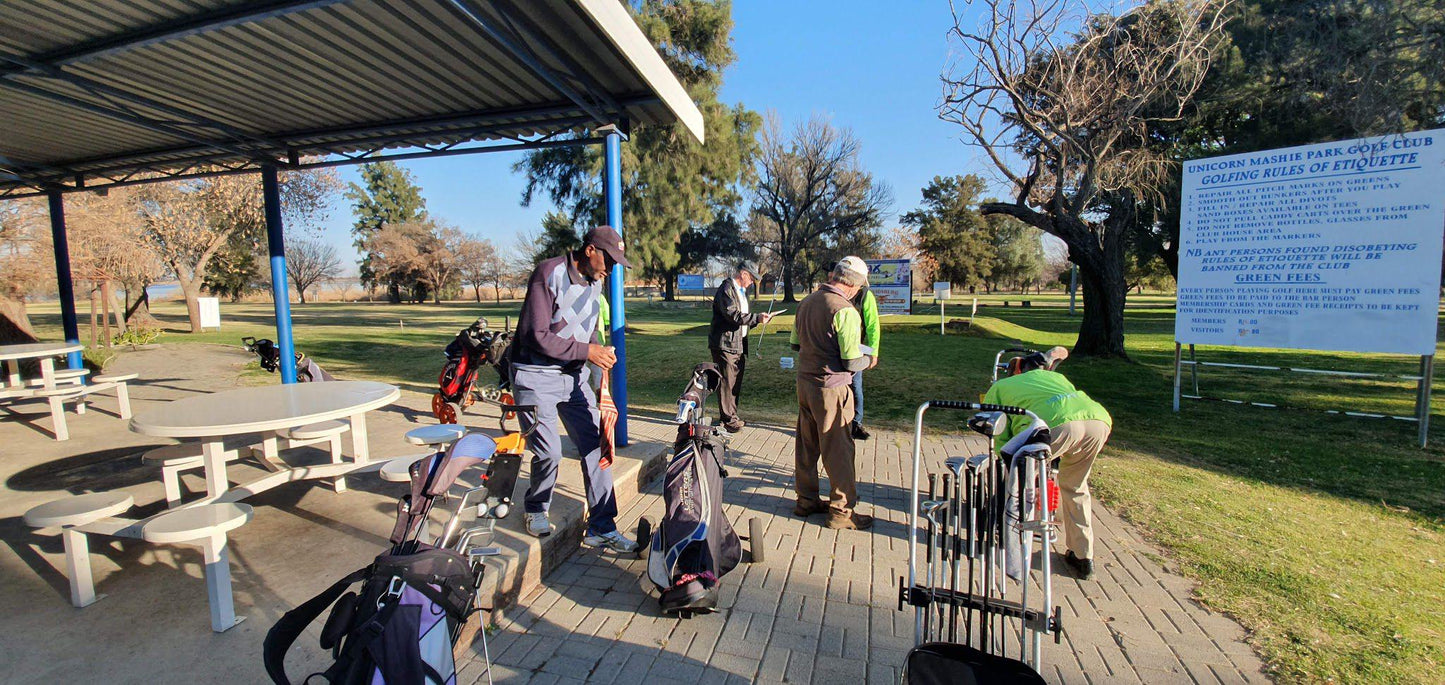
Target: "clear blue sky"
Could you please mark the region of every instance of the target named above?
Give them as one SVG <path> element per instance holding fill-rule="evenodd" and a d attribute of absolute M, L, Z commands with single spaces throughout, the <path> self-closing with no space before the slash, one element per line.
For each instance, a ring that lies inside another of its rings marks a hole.
<path fill-rule="evenodd" d="M 736 0 L 734 8 L 736 61 L 724 78 L 723 101 L 742 104 L 761 113 L 776 112 L 786 127 L 820 113 L 836 126 L 851 128 L 861 142 L 863 165 L 894 191 L 894 213 L 906 212 L 919 204 L 921 188 L 935 175 L 984 171 L 973 150 L 959 142 L 957 127 L 937 119 L 935 108 L 941 93 L 939 75 L 949 55 L 946 33 L 952 22 L 948 4 L 942 0 L 887 2 L 772 2 L 765 0 Z M 508 247 L 519 230 L 536 228 L 551 205 L 543 200 L 526 209 L 519 204 L 524 179 L 510 169 L 523 153 L 497 153 L 405 162 L 422 187 L 431 214 Z M 341 247 L 343 256 L 351 256 L 349 231 L 352 220 L 349 206 L 339 198 L 322 227 L 325 238 Z M 353 167 L 339 170 L 343 182 L 358 179 Z"/>

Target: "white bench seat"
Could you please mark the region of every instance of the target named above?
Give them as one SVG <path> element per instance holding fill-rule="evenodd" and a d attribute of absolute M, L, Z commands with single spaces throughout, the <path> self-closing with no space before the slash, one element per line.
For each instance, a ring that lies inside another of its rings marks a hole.
<path fill-rule="evenodd" d="M 72 605 L 78 608 L 90 605 L 104 597 L 95 594 L 89 558 L 87 534 L 76 528 L 126 511 L 133 505 L 133 498 L 125 493 L 115 492 L 100 492 L 64 498 L 33 507 L 24 514 L 26 524 L 40 529 L 60 527 L 66 561 L 66 569 Z"/>
<path fill-rule="evenodd" d="M 47 399 L 53 423 L 53 433 L 57 441 L 68 440 L 68 429 L 65 418 L 64 404 L 68 402 L 76 402 L 77 413 L 84 413 L 86 396 L 103 391 L 114 389 L 118 404 L 118 416 L 123 419 L 130 419 L 131 413 L 127 382 L 138 377 L 134 372 L 129 374 L 100 375 L 93 378 L 91 384 L 86 385 L 78 383 L 80 376 L 74 377 L 76 382 L 49 388 L 35 388 L 30 396 Z"/>
<path fill-rule="evenodd" d="M 340 419 L 318 422 L 297 427 L 280 429 L 270 434 L 260 443 L 250 447 L 252 456 L 259 460 L 263 466 L 274 472 L 281 472 L 289 468 L 279 458 L 279 440 L 286 439 L 286 449 L 325 442 L 330 456 L 331 464 L 343 464 L 342 443 L 341 435 L 352 430 L 350 420 Z M 344 476 L 328 479 L 334 491 L 339 493 L 347 490 Z"/>
<path fill-rule="evenodd" d="M 205 564 L 204 571 L 213 630 L 221 633 L 245 619 L 235 615 L 232 593 L 227 540 L 227 533 L 249 522 L 253 515 L 252 506 L 239 503 L 213 503 L 170 511 L 147 520 L 141 527 L 141 538 L 148 542 L 160 544 L 187 544 L 201 547 Z"/>
<path fill-rule="evenodd" d="M 379 471 L 379 475 L 382 480 L 390 482 L 407 482 L 411 481 L 410 470 L 411 466 L 420 460 L 432 456 L 432 454 L 421 454 L 391 459 L 383 464 Z"/>
<path fill-rule="evenodd" d="M 204 460 L 199 443 L 180 443 L 154 448 L 142 454 L 142 462 L 160 467 L 167 508 L 174 508 L 181 504 L 182 496 L 180 474 L 185 471 L 204 469 Z M 241 458 L 238 450 L 227 450 L 225 454 L 227 463 Z"/>
<path fill-rule="evenodd" d="M 463 426 L 456 424 L 441 424 L 419 427 L 409 431 L 404 435 L 407 442 L 414 445 L 429 446 L 440 446 L 449 445 L 467 434 L 467 429 Z"/>

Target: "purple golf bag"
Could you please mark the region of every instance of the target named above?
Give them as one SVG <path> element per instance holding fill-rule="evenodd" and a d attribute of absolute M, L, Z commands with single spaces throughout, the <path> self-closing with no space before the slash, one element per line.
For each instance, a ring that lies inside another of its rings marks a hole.
<path fill-rule="evenodd" d="M 727 439 L 717 428 L 707 425 L 703 410 L 707 396 L 718 388 L 722 377 L 714 364 L 700 364 L 695 368 L 687 389 L 679 399 L 679 425 L 672 458 L 667 469 L 664 482 L 665 514 L 652 536 L 649 553 L 648 576 L 661 591 L 660 602 L 663 612 L 689 616 L 694 613 L 708 613 L 717 610 L 718 580 L 738 565 L 742 555 L 741 540 L 722 510 L 723 479 L 727 477 L 724 461 Z"/>

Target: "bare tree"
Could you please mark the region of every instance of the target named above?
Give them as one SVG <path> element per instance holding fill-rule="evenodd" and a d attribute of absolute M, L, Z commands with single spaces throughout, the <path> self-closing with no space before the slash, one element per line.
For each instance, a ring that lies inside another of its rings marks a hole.
<path fill-rule="evenodd" d="M 850 131 L 836 128 L 819 117 L 797 126 L 786 138 L 776 117 L 769 117 L 757 163 L 758 184 L 749 221 L 748 237 L 753 244 L 774 254 L 780 262 L 785 302 L 795 301 L 795 289 L 800 277 L 806 279 L 825 259 L 841 245 L 876 244 L 883 214 L 891 203 L 891 192 L 860 167 L 859 156 L 860 145 Z M 866 232 L 872 237 L 857 235 Z"/>
<path fill-rule="evenodd" d="M 1148 147 L 1145 134 L 1151 124 L 1179 119 L 1202 83 L 1223 33 L 1222 0 L 1153 0 L 1120 15 L 1091 14 L 1085 0 L 977 0 L 984 11 L 979 27 L 967 26 L 957 6 L 949 36 L 963 58 L 944 72 L 945 92 L 939 116 L 962 127 L 966 142 L 978 147 L 1012 186 L 1013 202 L 982 203 L 980 212 L 1012 216 L 1063 240 L 1084 282 L 1085 308 L 1075 354 L 1124 357 L 1125 233 L 1132 226 L 1138 198 L 1156 194 L 1170 168 L 1165 155 Z"/>
<path fill-rule="evenodd" d="M 197 181 L 154 184 L 137 192 L 146 227 L 146 238 L 179 282 L 186 301 L 192 332 L 200 332 L 199 299 L 207 271 L 218 252 L 234 234 L 258 235 L 264 231 L 264 211 L 260 180 L 254 175 L 212 177 Z M 328 171 L 285 172 L 281 178 L 282 215 L 288 223 L 304 222 L 322 214 L 337 186 L 335 176 Z"/>
<path fill-rule="evenodd" d="M 473 288 L 476 302 L 481 303 L 481 288 L 488 284 L 488 264 L 496 257 L 496 248 L 490 241 L 475 235 L 469 235 L 464 238 L 458 249 L 458 272 L 461 282 Z"/>
<path fill-rule="evenodd" d="M 306 293 L 311 287 L 334 279 L 341 274 L 342 264 L 334 246 L 315 239 L 290 238 L 286 242 L 286 269 L 288 278 L 296 289 L 301 303 L 306 303 Z"/>
<path fill-rule="evenodd" d="M 493 287 L 495 302 L 500 303 L 500 295 L 501 289 L 504 284 L 508 285 L 519 277 L 514 266 L 514 260 L 499 250 L 493 249 L 484 263 L 482 274 L 485 281 Z M 526 278 L 528 274 L 522 273 L 519 278 Z"/>
<path fill-rule="evenodd" d="M 431 290 L 434 303 L 440 303 L 442 290 L 456 281 L 463 261 L 463 252 L 467 237 L 458 228 L 437 224 L 428 219 L 432 228 L 430 232 L 422 235 L 419 247 L 419 260 L 418 267 L 424 280 Z"/>

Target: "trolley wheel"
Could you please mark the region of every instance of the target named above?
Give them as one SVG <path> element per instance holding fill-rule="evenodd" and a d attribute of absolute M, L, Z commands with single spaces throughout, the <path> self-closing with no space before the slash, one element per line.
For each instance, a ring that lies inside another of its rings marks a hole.
<path fill-rule="evenodd" d="M 636 553 L 638 559 L 645 558 L 649 550 L 652 533 L 652 526 L 650 521 L 645 517 L 640 519 L 637 530 L 636 539 L 638 545 L 638 549 Z"/>
<path fill-rule="evenodd" d="M 753 517 L 749 519 L 749 541 L 750 563 L 761 563 L 765 561 L 765 553 L 766 545 L 763 533 L 763 528 L 762 521 L 757 517 Z"/>
<path fill-rule="evenodd" d="M 456 408 L 451 403 L 443 402 L 441 410 L 437 413 L 437 417 L 440 423 L 445 424 L 453 424 L 457 422 L 457 415 Z"/>
<path fill-rule="evenodd" d="M 442 394 L 439 392 L 434 394 L 431 403 L 431 408 L 434 416 L 442 423 L 449 423 L 441 418 L 446 410 L 448 404 Z"/>

